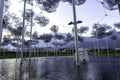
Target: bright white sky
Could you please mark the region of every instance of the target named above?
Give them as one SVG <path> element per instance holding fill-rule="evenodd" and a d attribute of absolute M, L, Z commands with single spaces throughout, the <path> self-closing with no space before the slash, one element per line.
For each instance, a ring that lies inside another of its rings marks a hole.
<path fill-rule="evenodd" d="M 95 0 L 87 0 L 84 4 L 76 7 L 77 19 L 77 20 L 81 20 L 84 22 L 80 24 L 78 24 L 78 27 L 83 26 L 88 26 L 90 29 L 88 33 L 83 35 L 88 36 L 89 36 L 91 31 L 92 26 L 93 24 L 98 22 L 102 24 L 103 23 L 105 23 L 109 25 L 113 26 L 114 23 L 119 22 L 120 22 L 120 18 L 118 12 L 118 10 L 111 11 L 105 10 L 104 12 L 104 9 L 102 5 L 98 2 Z M 73 21 L 73 17 L 72 6 L 69 5 L 69 3 L 65 2 L 66 3 L 60 2 L 59 7 L 58 6 L 57 11 L 52 13 L 48 13 L 44 11 L 42 11 L 42 15 L 47 16 L 45 17 L 49 18 L 50 22 L 46 27 L 41 27 L 38 25 L 34 26 L 34 30 L 38 31 L 41 33 L 39 34 L 46 33 L 50 33 L 51 31 L 49 30 L 52 25 L 54 24 L 58 26 L 59 26 L 59 32 L 68 33 L 66 32 L 71 32 L 71 30 L 73 26 L 74 25 L 68 26 L 68 22 Z M 19 4 L 18 0 L 11 0 L 11 4 L 10 11 L 18 15 L 19 16 L 22 14 L 18 11 L 23 11 L 23 4 Z M 37 7 L 34 7 L 33 10 L 38 14 L 40 14 L 41 10 Z M 105 17 L 105 11 L 108 15 L 108 16 Z M 27 8 L 30 8 L 29 4 L 28 6 L 27 4 Z M 36 5 L 35 2 L 34 5 Z"/>

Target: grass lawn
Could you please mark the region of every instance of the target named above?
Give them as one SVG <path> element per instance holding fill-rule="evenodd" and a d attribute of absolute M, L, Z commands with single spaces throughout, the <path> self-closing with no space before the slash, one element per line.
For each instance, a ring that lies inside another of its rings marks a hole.
<path fill-rule="evenodd" d="M 70 52 L 57 52 L 59 53 L 55 52 L 56 53 L 52 52 L 48 52 L 50 53 L 44 52 L 39 52 L 37 53 L 31 53 L 31 57 L 37 56 L 38 57 L 52 56 L 70 56 L 74 55 L 74 53 L 70 54 Z M 97 50 L 95 55 L 95 51 L 88 51 L 88 54 L 91 56 L 96 56 L 94 55 L 99 56 L 109 56 L 107 55 L 112 56 L 120 56 L 120 49 L 119 52 L 118 50 L 116 54 L 115 50 L 109 50 L 109 54 L 108 55 L 106 50 L 100 50 L 100 53 L 97 52 Z M 19 52 L 20 53 L 15 54 L 17 53 L 15 52 L 0 52 L 0 59 L 12 58 L 16 58 L 16 55 L 17 55 L 18 58 L 20 58 L 21 53 Z M 23 53 L 23 57 L 29 57 L 29 52 L 25 52 L 27 53 Z"/>
<path fill-rule="evenodd" d="M 61 53 L 59 52 L 57 53 L 57 52 L 54 53 L 54 52 L 49 52 L 48 54 L 47 52 L 31 53 L 31 57 L 34 57 L 35 56 L 36 57 L 37 56 L 37 57 L 45 57 L 45 56 L 70 56 L 71 54 L 68 52 Z M 16 54 L 18 58 L 20 58 L 21 54 L 20 52 L 19 53 L 16 53 L 16 52 L 0 52 L 0 59 L 7 59 L 7 58 L 16 58 Z M 29 57 L 29 52 L 25 52 L 25 53 L 23 53 L 23 57 Z M 73 54 L 72 54 L 73 55 Z"/>

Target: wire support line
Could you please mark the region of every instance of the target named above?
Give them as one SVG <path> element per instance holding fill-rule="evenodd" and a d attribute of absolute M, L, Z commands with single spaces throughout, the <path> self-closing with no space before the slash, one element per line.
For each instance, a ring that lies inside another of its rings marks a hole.
<path fill-rule="evenodd" d="M 103 10 L 105 14 L 106 15 L 107 15 L 106 8 L 105 10 L 104 2 L 97 0 L 95 1 L 100 2 L 98 3 L 102 4 Z"/>
<path fill-rule="evenodd" d="M 101 3 L 104 11 L 105 16 L 101 18 L 98 22 L 100 22 L 107 16 L 116 18 L 120 18 L 119 16 L 115 16 L 108 14 L 105 7 L 104 2 L 98 0 L 94 0 L 100 3 L 100 5 Z"/>
<path fill-rule="evenodd" d="M 107 14 L 104 4 L 102 4 L 103 8 L 105 14 Z"/>
<path fill-rule="evenodd" d="M 119 16 L 115 16 L 108 14 L 107 14 L 109 17 L 120 18 Z"/>
<path fill-rule="evenodd" d="M 105 8 L 104 3 L 103 1 L 95 0 L 96 1 L 100 3 L 101 5 L 102 3 L 102 7 L 103 9 L 104 15 L 98 22 L 98 23 L 102 21 L 107 15 L 108 17 L 108 15 Z"/>
<path fill-rule="evenodd" d="M 97 23 L 101 22 L 105 17 L 107 17 L 106 13 L 100 20 L 99 19 Z"/>
<path fill-rule="evenodd" d="M 103 2 L 98 0 L 94 0 L 102 4 Z"/>

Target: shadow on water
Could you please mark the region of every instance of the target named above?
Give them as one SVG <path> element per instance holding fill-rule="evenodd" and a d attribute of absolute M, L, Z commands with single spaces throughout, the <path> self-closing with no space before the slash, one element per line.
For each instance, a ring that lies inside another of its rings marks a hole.
<path fill-rule="evenodd" d="M 82 64 L 78 67 L 79 66 L 75 66 L 75 62 L 73 57 L 44 57 L 40 58 L 37 58 L 39 59 L 33 58 L 29 59 L 25 58 L 23 60 L 19 59 L 18 60 L 14 59 L 4 59 L 0 60 L 0 80 L 120 80 L 120 66 L 119 62 L 96 62 L 90 61 L 90 62 L 86 64 Z"/>

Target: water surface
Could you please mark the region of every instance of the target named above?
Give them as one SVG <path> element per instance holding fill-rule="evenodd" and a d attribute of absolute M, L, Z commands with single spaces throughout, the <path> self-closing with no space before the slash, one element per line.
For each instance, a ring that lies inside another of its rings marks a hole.
<path fill-rule="evenodd" d="M 120 80 L 120 64 L 119 59 L 111 59 L 109 60 L 105 58 L 105 59 L 102 57 L 104 59 L 100 60 L 102 58 L 96 58 L 99 60 L 95 60 L 95 58 L 90 58 L 90 62 L 86 64 L 81 64 L 80 67 L 76 67 L 75 64 L 74 58 L 69 56 L 65 57 L 64 56 L 62 57 L 44 57 L 28 59 L 22 59 L 24 60 L 18 59 L 4 59 L 0 60 L 0 80 Z"/>

